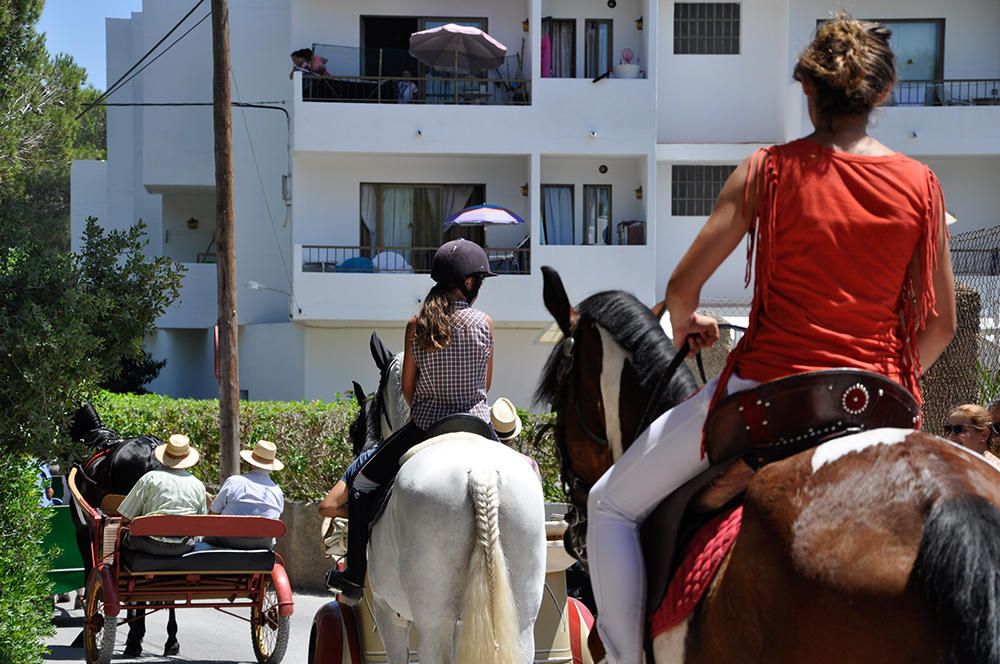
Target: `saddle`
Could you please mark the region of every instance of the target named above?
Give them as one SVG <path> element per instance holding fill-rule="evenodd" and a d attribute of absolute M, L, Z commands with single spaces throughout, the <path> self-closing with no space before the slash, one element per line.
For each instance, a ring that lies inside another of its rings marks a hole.
<path fill-rule="evenodd" d="M 708 514 L 696 514 L 690 508 L 692 500 L 734 463 L 741 460 L 755 470 L 769 463 L 786 458 L 838 437 L 881 427 L 913 428 L 919 420 L 919 407 L 913 396 L 904 388 L 881 374 L 857 369 L 831 369 L 789 376 L 725 397 L 709 415 L 705 429 L 706 450 L 711 466 L 667 497 L 642 524 L 642 541 L 647 567 L 647 613 L 652 613 L 659 604 L 677 564 L 675 553 L 684 537 L 732 503 L 742 501 L 742 496 Z"/>

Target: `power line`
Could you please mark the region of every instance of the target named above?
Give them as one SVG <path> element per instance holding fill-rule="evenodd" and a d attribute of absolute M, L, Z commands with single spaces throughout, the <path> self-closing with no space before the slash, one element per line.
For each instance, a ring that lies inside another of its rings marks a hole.
<path fill-rule="evenodd" d="M 143 63 L 142 62 L 176 31 L 185 20 L 194 13 L 199 6 L 203 4 L 204 0 L 199 0 L 169 31 L 116 81 L 103 93 L 80 112 L 76 117 L 77 120 L 92 108 L 109 96 L 119 84 L 124 79 Z"/>
<path fill-rule="evenodd" d="M 209 12 L 152 59 L 135 72 L 114 89 L 110 89 L 105 93 L 109 96 L 127 84 L 162 56 L 166 54 L 169 50 L 203 22 L 211 16 L 211 12 Z"/>

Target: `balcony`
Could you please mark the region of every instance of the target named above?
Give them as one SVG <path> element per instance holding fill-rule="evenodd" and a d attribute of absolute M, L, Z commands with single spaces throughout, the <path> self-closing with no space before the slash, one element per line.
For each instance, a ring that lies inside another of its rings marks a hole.
<path fill-rule="evenodd" d="M 302 272 L 409 274 L 430 274 L 432 258 L 439 247 L 385 246 L 370 247 L 354 246 L 328 246 L 306 245 L 302 247 Z M 492 270 L 498 274 L 530 274 L 530 249 L 525 246 L 508 248 L 485 248 Z"/>
<path fill-rule="evenodd" d="M 170 306 L 158 320 L 156 324 L 158 328 L 206 329 L 212 327 L 217 322 L 217 286 L 216 265 L 212 263 L 182 263 L 186 270 L 183 276 L 181 290 L 179 299 Z"/>
<path fill-rule="evenodd" d="M 954 79 L 952 80 L 926 81 L 898 81 L 886 106 L 1000 106 L 1000 79 Z"/>

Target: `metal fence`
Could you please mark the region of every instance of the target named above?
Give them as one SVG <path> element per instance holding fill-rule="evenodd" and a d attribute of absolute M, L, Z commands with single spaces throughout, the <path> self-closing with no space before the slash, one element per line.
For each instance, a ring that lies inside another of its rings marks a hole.
<path fill-rule="evenodd" d="M 963 105 L 1000 105 L 1000 79 L 953 79 L 949 80 L 923 81 L 898 81 L 886 105 L 897 105 L 944 106 Z"/>
<path fill-rule="evenodd" d="M 404 49 L 368 49 L 320 44 L 313 45 L 316 56 L 326 59 L 326 74 L 303 73 L 303 97 L 304 101 L 331 102 L 470 105 L 529 105 L 531 98 L 530 74 L 520 53 L 509 55 L 497 68 L 466 74 L 431 69 L 418 62 Z"/>
<path fill-rule="evenodd" d="M 438 247 L 390 246 L 308 245 L 302 247 L 302 272 L 358 273 L 392 273 L 397 274 L 418 273 L 430 273 L 432 258 Z M 530 274 L 530 248 L 485 248 L 492 270 L 498 274 Z"/>

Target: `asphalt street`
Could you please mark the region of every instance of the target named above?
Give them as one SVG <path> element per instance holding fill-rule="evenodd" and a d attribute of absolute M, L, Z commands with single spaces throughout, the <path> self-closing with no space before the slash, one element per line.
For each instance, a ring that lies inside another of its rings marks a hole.
<path fill-rule="evenodd" d="M 156 664 L 172 662 L 184 662 L 202 664 L 255 664 L 248 622 L 212 609 L 186 609 L 177 611 L 178 635 L 181 650 L 178 656 L 166 657 L 162 656 L 166 633 L 167 612 L 159 612 L 147 617 L 143 656 L 138 659 L 125 659 L 121 657 L 127 634 L 127 627 L 123 626 L 118 631 L 113 664 Z M 75 664 L 85 662 L 83 649 L 68 647 L 82 630 L 83 610 L 74 610 L 71 602 L 56 604 L 54 615 L 55 634 L 44 641 L 51 650 L 45 661 Z M 321 596 L 294 594 L 295 610 L 291 620 L 291 634 L 283 664 L 306 664 L 309 635 L 313 616 L 320 607 L 331 599 L 331 595 Z M 249 618 L 249 611 L 245 609 L 236 614 Z"/>

